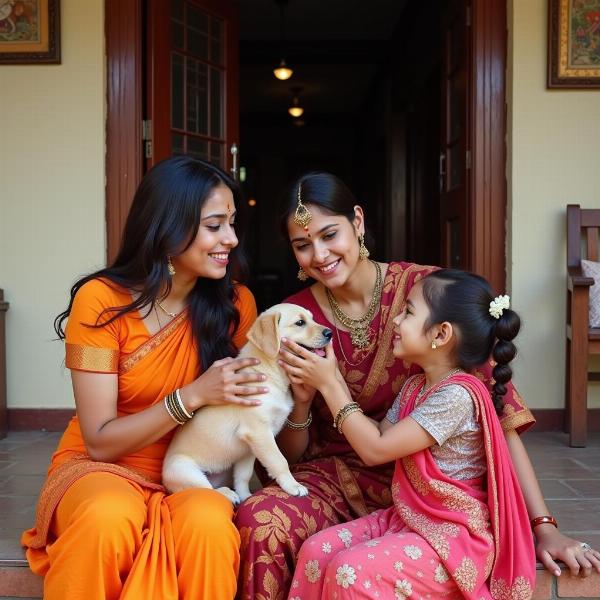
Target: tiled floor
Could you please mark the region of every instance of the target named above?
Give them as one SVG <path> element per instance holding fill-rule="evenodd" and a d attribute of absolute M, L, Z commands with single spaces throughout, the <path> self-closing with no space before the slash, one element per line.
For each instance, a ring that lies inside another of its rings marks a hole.
<path fill-rule="evenodd" d="M 590 434 L 587 448 L 569 448 L 567 434 L 557 433 L 526 433 L 523 438 L 534 465 L 550 510 L 556 517 L 563 532 L 576 538 L 587 541 L 595 547 L 600 549 L 600 433 Z M 7 438 L 0 440 L 0 566 L 7 568 L 22 564 L 22 553 L 18 542 L 21 531 L 33 524 L 37 495 L 43 480 L 50 456 L 59 438 L 59 433 L 37 432 L 10 432 Z"/>

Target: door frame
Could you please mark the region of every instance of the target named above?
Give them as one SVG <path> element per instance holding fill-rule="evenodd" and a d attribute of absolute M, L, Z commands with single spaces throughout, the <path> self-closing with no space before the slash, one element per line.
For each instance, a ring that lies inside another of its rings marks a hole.
<path fill-rule="evenodd" d="M 469 208 L 469 269 L 487 278 L 494 289 L 501 293 L 506 289 L 506 235 L 507 231 L 506 128 L 507 3 L 503 0 L 472 0 L 470 33 L 472 45 L 472 71 L 470 88 L 470 136 L 471 168 L 468 172 L 470 196 Z"/>
<path fill-rule="evenodd" d="M 471 0 L 471 14 L 472 74 L 470 88 L 470 135 L 471 167 L 468 171 L 470 195 L 468 224 L 469 238 L 468 268 L 486 277 L 495 290 L 505 290 L 506 272 L 506 230 L 507 200 L 506 167 L 506 72 L 507 50 L 507 13 L 506 0 Z M 142 106 L 143 27 L 142 0 L 105 0 L 105 28 L 107 59 L 106 183 L 107 262 L 113 261 L 118 250 L 121 227 L 143 173 Z"/>

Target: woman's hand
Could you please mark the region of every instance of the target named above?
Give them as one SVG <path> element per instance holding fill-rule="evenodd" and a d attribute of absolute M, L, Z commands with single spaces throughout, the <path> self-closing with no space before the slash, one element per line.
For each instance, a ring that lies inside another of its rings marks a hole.
<path fill-rule="evenodd" d="M 331 343 L 325 346 L 325 357 L 321 357 L 290 340 L 283 338 L 281 342 L 280 358 L 279 363 L 286 372 L 292 383 L 298 389 L 300 396 L 293 395 L 297 403 L 303 398 L 307 401 L 310 389 L 322 391 L 323 387 L 335 381 L 337 377 L 338 366 L 334 351 Z"/>
<path fill-rule="evenodd" d="M 560 560 L 564 562 L 574 576 L 588 577 L 594 569 L 600 574 L 600 552 L 593 549 L 586 549 L 581 542 L 568 537 L 563 534 L 551 524 L 538 525 L 535 530 L 536 542 L 536 556 L 550 572 L 556 575 L 560 575 L 560 569 L 555 561 Z"/>
<path fill-rule="evenodd" d="M 252 358 L 232 358 L 228 357 L 214 362 L 206 371 L 193 382 L 179 390 L 186 405 L 192 410 L 211 405 L 234 404 L 253 406 L 261 404 L 260 400 L 254 397 L 269 392 L 267 387 L 247 384 L 254 384 L 266 381 L 266 376 L 260 372 L 252 371 L 241 371 L 245 368 L 258 365 L 260 360 Z"/>

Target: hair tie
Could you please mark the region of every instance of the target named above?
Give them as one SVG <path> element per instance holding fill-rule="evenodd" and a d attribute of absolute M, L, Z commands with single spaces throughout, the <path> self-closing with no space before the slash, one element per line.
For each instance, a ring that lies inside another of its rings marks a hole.
<path fill-rule="evenodd" d="M 490 302 L 489 307 L 489 314 L 496 319 L 498 319 L 503 315 L 503 311 L 510 308 L 510 297 L 507 295 L 500 295 L 495 298 Z"/>

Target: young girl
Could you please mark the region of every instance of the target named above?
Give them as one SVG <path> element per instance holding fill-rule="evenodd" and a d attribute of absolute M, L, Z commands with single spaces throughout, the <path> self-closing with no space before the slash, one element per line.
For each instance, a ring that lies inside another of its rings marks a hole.
<path fill-rule="evenodd" d="M 502 399 L 512 372 L 508 364 L 517 353 L 512 341 L 521 327 L 518 315 L 510 309 L 508 296 L 493 297 L 488 283 L 477 275 L 455 270 L 441 270 L 430 274 L 412 287 L 403 312 L 394 319 L 393 353 L 396 358 L 419 365 L 424 372 L 408 379 L 385 419 L 379 425 L 362 414 L 362 408 L 350 398 L 349 391 L 337 369 L 334 352 L 330 347 L 323 359 L 286 340 L 285 366 L 293 382 L 318 388 L 330 408 L 336 429 L 343 433 L 365 464 L 376 465 L 397 460 L 392 487 L 393 505 L 356 520 L 324 530 L 309 538 L 301 548 L 289 598 L 451 598 L 524 600 L 531 597 L 535 582 L 534 547 L 527 512 L 497 415 L 502 411 Z M 493 353 L 495 361 L 493 399 L 484 385 L 468 372 Z"/>

